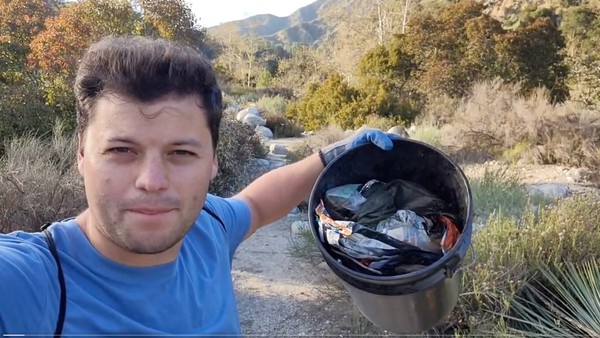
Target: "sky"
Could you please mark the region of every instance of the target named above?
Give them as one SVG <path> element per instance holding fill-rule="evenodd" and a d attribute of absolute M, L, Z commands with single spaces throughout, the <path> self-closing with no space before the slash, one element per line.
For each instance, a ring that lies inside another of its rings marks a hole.
<path fill-rule="evenodd" d="M 298 9 L 316 1 L 317 0 L 187 0 L 191 4 L 191 8 L 196 17 L 200 19 L 199 24 L 204 27 L 211 27 L 226 22 L 243 19 L 258 14 L 272 14 L 277 16 L 284 17 L 289 15 Z"/>

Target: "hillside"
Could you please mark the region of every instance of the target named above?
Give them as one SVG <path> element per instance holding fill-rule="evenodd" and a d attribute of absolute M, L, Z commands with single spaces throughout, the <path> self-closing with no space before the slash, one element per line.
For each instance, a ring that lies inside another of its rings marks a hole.
<path fill-rule="evenodd" d="M 268 14 L 256 15 L 243 20 L 228 22 L 208 29 L 209 33 L 218 38 L 228 34 L 234 33 L 242 35 L 251 35 L 264 38 L 276 44 L 287 45 L 298 43 L 310 45 L 320 45 L 344 33 L 353 32 L 363 34 L 373 34 L 378 26 L 374 24 L 381 18 L 385 30 L 389 32 L 397 30 L 402 25 L 404 1 L 381 0 L 378 8 L 378 1 L 370 0 L 318 0 L 313 3 L 299 9 L 287 17 L 279 17 Z M 510 20 L 516 17 L 523 9 L 541 6 L 560 5 L 557 0 L 484 0 L 488 13 L 495 18 L 502 20 Z M 418 0 L 410 2 L 408 17 L 412 13 L 438 9 L 450 1 L 442 0 Z"/>
<path fill-rule="evenodd" d="M 311 45 L 323 41 L 324 37 L 335 35 L 336 29 L 342 21 L 354 18 L 355 14 L 364 18 L 373 8 L 375 2 L 370 0 L 318 0 L 313 3 L 299 9 L 287 17 L 279 17 L 268 14 L 257 15 L 246 19 L 225 23 L 208 29 L 209 33 L 218 38 L 233 33 L 243 35 L 251 35 L 264 38 L 276 44 L 288 45 L 296 43 Z"/>

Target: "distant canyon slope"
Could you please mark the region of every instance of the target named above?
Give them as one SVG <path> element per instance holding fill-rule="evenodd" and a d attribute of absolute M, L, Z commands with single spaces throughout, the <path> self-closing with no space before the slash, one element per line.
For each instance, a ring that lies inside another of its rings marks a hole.
<path fill-rule="evenodd" d="M 378 18 L 381 18 L 387 32 L 397 31 L 402 23 L 405 0 L 318 0 L 311 4 L 299 9 L 287 17 L 279 17 L 269 14 L 257 15 L 243 20 L 233 21 L 209 28 L 209 33 L 217 38 L 223 38 L 233 33 L 243 35 L 250 35 L 264 38 L 276 44 L 289 45 L 297 43 L 315 46 L 339 44 L 340 39 L 344 41 L 348 36 L 355 35 L 368 37 L 369 35 L 376 36 Z M 498 19 L 503 19 L 509 16 L 518 14 L 522 9 L 528 6 L 543 6 L 553 4 L 553 1 L 537 0 L 515 0 L 493 1 L 484 1 L 490 15 Z M 428 10 L 435 10 L 449 1 L 445 0 L 409 0 L 408 21 L 412 13 Z M 381 2 L 380 8 L 376 5 Z"/>

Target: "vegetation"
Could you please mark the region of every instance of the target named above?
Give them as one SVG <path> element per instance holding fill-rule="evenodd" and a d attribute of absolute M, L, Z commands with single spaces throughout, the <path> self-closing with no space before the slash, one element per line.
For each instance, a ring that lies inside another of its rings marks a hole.
<path fill-rule="evenodd" d="M 220 131 L 220 137 L 217 149 L 217 153 L 219 164 L 219 170 L 216 179 L 211 182 L 209 192 L 224 197 L 232 196 L 256 178 L 257 173 L 253 166 L 254 164 L 252 160 L 257 156 L 264 154 L 265 151 L 258 137 L 250 127 L 231 119 L 226 118 L 222 120 Z"/>
<path fill-rule="evenodd" d="M 408 21 L 403 20 L 404 1 L 356 1 L 369 10 L 367 15 L 324 15 L 339 28 L 334 39 L 322 41 L 319 48 L 300 44 L 276 45 L 257 35 L 241 35 L 233 31 L 213 38 L 199 24 L 185 1 L 134 0 L 8 0 L 0 3 L 0 140 L 0 233 L 17 229 L 36 230 L 44 222 L 72 216 L 85 207 L 82 184 L 74 165 L 74 100 L 71 88 L 77 59 L 90 44 L 108 34 L 130 34 L 162 37 L 186 43 L 210 55 L 219 74 L 227 107 L 218 150 L 220 170 L 209 191 L 230 197 L 258 174 L 253 162 L 266 152 L 253 130 L 234 120 L 238 110 L 252 103 L 259 108 L 276 137 L 295 137 L 306 131 L 316 132 L 289 156 L 296 161 L 347 135 L 345 131 L 367 125 L 385 130 L 396 125 L 411 126 L 411 137 L 439 147 L 461 163 L 478 158 L 493 159 L 514 163 L 558 164 L 588 168 L 594 183 L 600 183 L 600 8 L 594 3 L 569 1 L 548 3 L 541 7 L 528 6 L 502 16 L 473 1 L 416 1 L 408 9 Z M 465 271 L 463 292 L 454 315 L 444 327 L 455 326 L 455 334 L 538 335 L 598 335 L 597 264 L 600 254 L 600 212 L 597 197 L 581 196 L 553 202 L 529 195 L 518 177 L 506 171 L 486 171 L 483 176 L 471 180 L 475 200 L 477 229 L 471 242 L 479 255 L 478 264 Z M 293 242 L 291 252 L 311 252 L 310 235 Z"/>

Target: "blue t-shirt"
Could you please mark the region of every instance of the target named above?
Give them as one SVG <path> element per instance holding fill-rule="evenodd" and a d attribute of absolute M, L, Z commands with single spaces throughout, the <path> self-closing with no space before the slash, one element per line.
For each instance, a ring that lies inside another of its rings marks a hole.
<path fill-rule="evenodd" d="M 233 254 L 250 227 L 250 210 L 244 202 L 236 199 L 225 199 L 208 195 L 205 205 L 222 219 L 226 226 L 226 232 L 215 218 L 202 211 L 186 236 L 177 259 L 170 263 L 153 267 L 129 267 L 105 258 L 92 246 L 74 219 L 52 224 L 50 228 L 57 247 L 65 276 L 67 295 L 66 315 L 63 333 L 92 334 L 240 334 L 240 328 L 231 274 L 231 265 Z M 59 311 L 60 290 L 56 265 L 42 234 L 17 231 L 0 237 L 0 333 L 19 334 L 54 334 Z"/>

